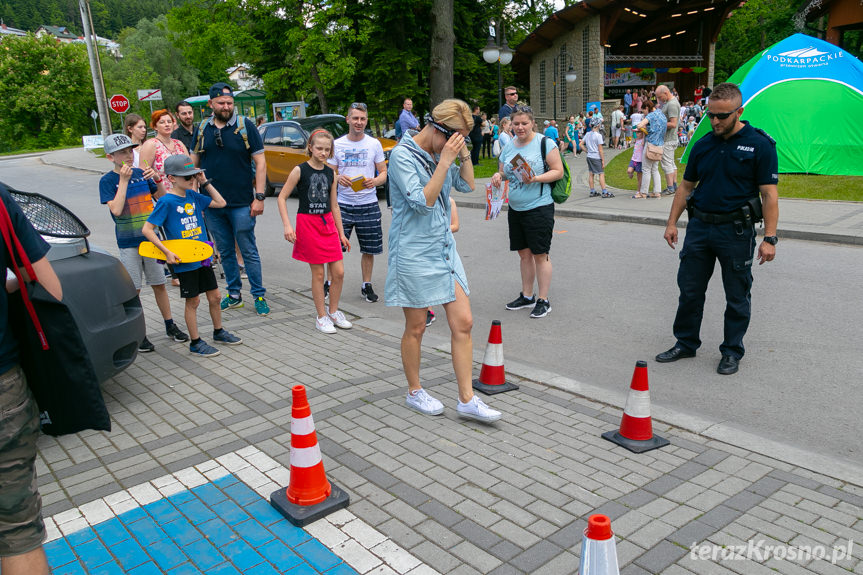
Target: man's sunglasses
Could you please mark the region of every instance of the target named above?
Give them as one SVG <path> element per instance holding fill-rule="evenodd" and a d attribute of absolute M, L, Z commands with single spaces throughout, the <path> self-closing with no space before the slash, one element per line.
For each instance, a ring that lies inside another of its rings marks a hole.
<path fill-rule="evenodd" d="M 732 111 L 727 113 L 714 113 L 709 111 L 705 112 L 709 119 L 714 119 L 725 120 L 733 114 L 738 110 L 739 110 L 741 106 L 739 106 Z"/>
<path fill-rule="evenodd" d="M 448 139 L 452 137 L 456 132 L 456 131 L 446 127 L 436 122 L 430 122 L 433 127 L 439 131 Z"/>
<path fill-rule="evenodd" d="M 505 94 L 507 96 L 515 96 L 513 95 L 517 96 L 518 93 L 516 92 L 513 92 Z"/>
<path fill-rule="evenodd" d="M 220 129 L 214 127 L 214 137 L 216 145 L 220 148 L 223 148 L 223 142 Z"/>

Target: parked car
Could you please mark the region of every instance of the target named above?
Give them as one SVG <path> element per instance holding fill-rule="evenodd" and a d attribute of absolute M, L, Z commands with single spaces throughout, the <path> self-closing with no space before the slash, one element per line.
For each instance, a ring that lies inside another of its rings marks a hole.
<path fill-rule="evenodd" d="M 63 290 L 63 300 L 71 311 L 80 332 L 97 377 L 100 383 L 116 375 L 133 363 L 137 355 L 138 345 L 145 336 L 145 324 L 142 306 L 129 274 L 117 258 L 90 246 L 87 237 L 90 231 L 74 214 L 56 202 L 39 194 L 22 192 L 6 186 L 29 220 L 40 234 L 51 246 L 47 256 L 60 280 Z M 32 296 L 37 299 L 43 294 L 50 298 L 40 285 Z"/>
<path fill-rule="evenodd" d="M 304 118 L 264 123 L 258 128 L 263 140 L 267 169 L 266 196 L 274 195 L 277 189 L 284 185 L 292 169 L 308 159 L 306 152 L 309 135 L 313 131 L 320 128 L 327 129 L 336 139 L 348 133 L 349 129 L 345 117 L 337 114 L 323 114 Z M 387 138 L 377 138 L 382 144 L 386 162 L 397 141 Z M 365 133 L 372 134 L 368 128 Z"/>

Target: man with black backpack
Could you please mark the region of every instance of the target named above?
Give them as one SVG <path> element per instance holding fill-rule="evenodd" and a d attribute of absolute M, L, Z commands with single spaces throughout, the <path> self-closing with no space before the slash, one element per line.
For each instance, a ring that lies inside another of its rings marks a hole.
<path fill-rule="evenodd" d="M 262 282 L 261 262 L 256 243 L 254 231 L 256 220 L 264 211 L 266 164 L 262 139 L 252 120 L 236 113 L 231 85 L 219 81 L 209 89 L 209 103 L 214 115 L 203 120 L 195 130 L 192 157 L 197 167 L 204 169 L 207 176 L 227 201 L 227 206 L 219 209 L 207 208 L 206 223 L 212 234 L 220 254 L 227 283 L 227 293 L 221 302 L 221 310 L 243 307 L 241 274 L 236 255 L 235 245 L 239 247 L 250 284 L 256 313 L 265 317 L 270 311 L 265 299 L 266 291 Z"/>

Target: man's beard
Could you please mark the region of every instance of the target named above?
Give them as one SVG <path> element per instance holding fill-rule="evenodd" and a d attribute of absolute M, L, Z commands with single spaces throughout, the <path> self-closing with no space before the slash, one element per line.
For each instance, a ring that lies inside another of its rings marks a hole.
<path fill-rule="evenodd" d="M 233 116 L 234 110 L 232 109 L 228 110 L 222 109 L 214 111 L 214 116 L 221 121 L 226 122 L 230 120 Z"/>

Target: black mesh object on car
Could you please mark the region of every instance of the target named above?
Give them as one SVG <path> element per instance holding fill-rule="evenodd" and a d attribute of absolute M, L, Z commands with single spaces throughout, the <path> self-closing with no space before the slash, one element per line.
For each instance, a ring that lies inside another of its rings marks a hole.
<path fill-rule="evenodd" d="M 82 221 L 62 205 L 49 198 L 37 193 L 23 192 L 14 189 L 8 188 L 11 195 L 21 208 L 38 233 L 45 236 L 64 238 L 87 238 L 91 232 Z"/>

